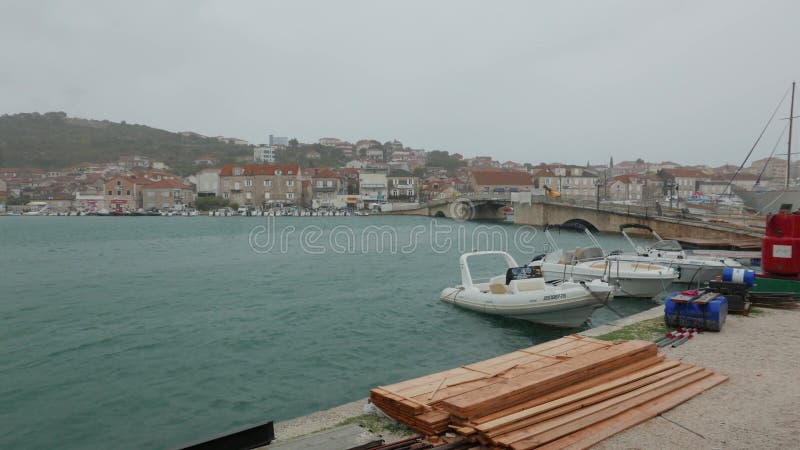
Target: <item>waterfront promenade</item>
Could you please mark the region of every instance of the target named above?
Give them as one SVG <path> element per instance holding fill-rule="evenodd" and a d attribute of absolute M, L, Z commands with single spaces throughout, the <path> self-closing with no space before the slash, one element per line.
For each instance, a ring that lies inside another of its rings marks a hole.
<path fill-rule="evenodd" d="M 800 351 L 800 331 L 796 326 L 800 318 L 800 311 L 760 309 L 750 316 L 729 316 L 723 331 L 703 333 L 680 347 L 662 349 L 668 358 L 704 366 L 728 376 L 728 381 L 646 422 L 610 438 L 594 447 L 600 449 L 639 448 L 684 448 L 707 449 L 730 448 L 744 449 L 761 448 L 800 448 L 796 426 L 800 421 L 800 361 L 796 358 Z M 277 443 L 290 443 L 283 448 L 291 449 L 298 436 L 307 435 L 351 421 L 364 413 L 366 398 L 334 408 L 276 424 Z M 599 336 L 638 322 L 660 316 L 660 306 L 580 334 Z M 383 437 L 387 442 L 413 434 L 410 430 L 406 434 L 379 430 L 371 434 L 372 438 Z"/>

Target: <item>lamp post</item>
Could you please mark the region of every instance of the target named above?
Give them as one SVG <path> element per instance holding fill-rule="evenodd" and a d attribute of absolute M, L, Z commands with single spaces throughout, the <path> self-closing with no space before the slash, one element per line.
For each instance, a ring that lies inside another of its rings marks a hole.
<path fill-rule="evenodd" d="M 599 178 L 595 180 L 596 192 L 596 209 L 599 210 L 600 208 L 600 188 L 604 186 L 605 185 Z"/>

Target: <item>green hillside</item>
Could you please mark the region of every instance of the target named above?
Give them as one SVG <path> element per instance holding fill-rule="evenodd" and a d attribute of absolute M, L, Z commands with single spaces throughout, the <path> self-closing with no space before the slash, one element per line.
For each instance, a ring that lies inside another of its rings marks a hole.
<path fill-rule="evenodd" d="M 143 155 L 166 163 L 177 172 L 188 173 L 193 171 L 192 161 L 201 156 L 212 155 L 231 162 L 237 157 L 253 155 L 249 146 L 231 144 L 193 134 L 185 135 L 140 125 L 73 118 L 62 112 L 50 112 L 45 114 L 29 113 L 0 116 L 0 167 L 60 168 L 83 162 L 114 162 L 122 155 Z"/>

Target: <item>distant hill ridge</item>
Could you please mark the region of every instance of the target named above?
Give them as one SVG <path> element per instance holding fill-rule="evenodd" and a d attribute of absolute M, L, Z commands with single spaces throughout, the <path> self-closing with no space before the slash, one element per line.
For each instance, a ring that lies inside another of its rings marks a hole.
<path fill-rule="evenodd" d="M 251 147 L 221 141 L 215 138 L 209 138 L 193 132 L 175 133 L 143 125 L 70 117 L 64 112 L 26 113 L 0 116 L 0 167 L 60 168 L 83 162 L 114 162 L 124 155 L 142 155 L 165 163 L 179 173 L 191 173 L 194 159 L 208 155 L 216 156 L 224 162 L 233 162 L 238 157 L 252 155 Z"/>

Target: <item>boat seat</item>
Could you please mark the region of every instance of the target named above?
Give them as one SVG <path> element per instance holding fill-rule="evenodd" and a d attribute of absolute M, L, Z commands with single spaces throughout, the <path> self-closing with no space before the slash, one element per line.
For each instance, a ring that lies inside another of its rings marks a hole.
<path fill-rule="evenodd" d="M 516 280 L 512 280 L 509 285 L 512 293 L 517 294 L 525 292 L 541 290 L 545 289 L 546 284 L 544 278 L 532 278 L 530 279 Z"/>
<path fill-rule="evenodd" d="M 491 293 L 496 294 L 508 294 L 508 289 L 505 284 L 506 276 L 504 275 L 497 275 L 499 276 L 492 277 L 489 282 L 489 288 Z"/>

